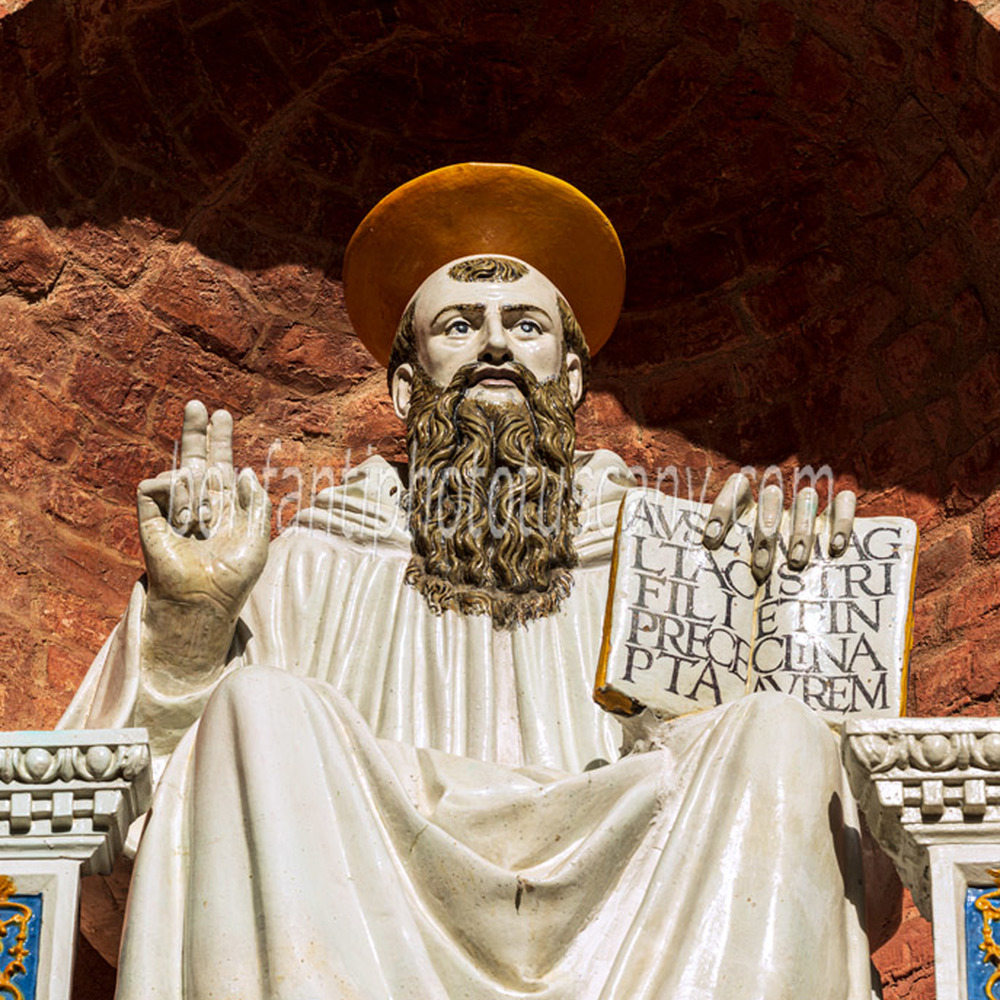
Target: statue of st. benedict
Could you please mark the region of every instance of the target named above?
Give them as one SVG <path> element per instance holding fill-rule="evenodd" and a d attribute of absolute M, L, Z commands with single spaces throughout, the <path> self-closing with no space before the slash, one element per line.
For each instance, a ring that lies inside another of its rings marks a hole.
<path fill-rule="evenodd" d="M 632 478 L 611 452 L 575 452 L 573 414 L 585 391 L 591 355 L 611 334 L 622 300 L 625 267 L 614 231 L 595 205 L 561 181 L 522 167 L 468 163 L 427 174 L 386 197 L 361 224 L 345 260 L 345 295 L 358 335 L 388 370 L 395 411 L 407 422 L 408 470 L 372 457 L 269 546 L 267 502 L 251 471 L 233 472 L 230 417 L 193 403 L 185 410 L 181 468 L 140 485 L 139 516 L 148 573 L 64 720 L 64 726 L 146 725 L 165 768 L 137 855 L 120 966 L 118 1000 L 434 1000 L 438 998 L 870 1000 L 871 987 L 856 850 L 857 818 L 830 729 L 801 704 L 776 694 L 754 696 L 661 726 L 643 750 L 619 756 L 620 727 L 590 699 L 607 591 L 615 511 Z"/>

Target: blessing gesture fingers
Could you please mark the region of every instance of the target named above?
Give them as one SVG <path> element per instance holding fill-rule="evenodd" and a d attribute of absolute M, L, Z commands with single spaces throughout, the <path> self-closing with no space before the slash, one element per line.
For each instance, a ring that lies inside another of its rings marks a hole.
<path fill-rule="evenodd" d="M 756 581 L 761 584 L 772 572 L 784 510 L 784 493 L 778 485 L 770 484 L 762 489 L 757 507 L 751 549 L 751 570 Z M 704 529 L 703 542 L 707 549 L 717 549 L 723 544 L 731 528 L 753 501 L 749 478 L 744 473 L 736 473 L 728 478 L 712 507 Z M 801 571 L 807 566 L 814 549 L 817 530 L 821 520 L 818 516 L 818 493 L 810 485 L 797 492 L 790 509 L 787 563 L 792 570 Z M 850 540 L 855 515 L 856 499 L 854 492 L 847 490 L 835 493 L 828 513 L 829 535 L 827 550 L 833 559 L 843 554 Z"/>
<path fill-rule="evenodd" d="M 234 619 L 266 562 L 270 523 L 270 503 L 251 469 L 235 474 L 232 453 L 232 417 L 224 410 L 215 411 L 210 420 L 203 404 L 194 400 L 185 407 L 179 467 L 141 482 L 137 497 L 140 536 L 149 580 L 149 600 L 195 605 L 211 601 L 225 617 Z"/>

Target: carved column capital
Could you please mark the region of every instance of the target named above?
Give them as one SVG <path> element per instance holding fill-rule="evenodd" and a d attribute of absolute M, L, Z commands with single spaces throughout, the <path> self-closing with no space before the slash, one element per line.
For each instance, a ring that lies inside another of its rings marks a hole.
<path fill-rule="evenodd" d="M 122 848 L 130 823 L 148 808 L 151 795 L 151 765 L 146 730 L 139 729 L 33 732 L 0 733 L 0 867 L 4 859 L 45 858 L 75 859 L 81 862 L 81 875 L 109 871 Z"/>

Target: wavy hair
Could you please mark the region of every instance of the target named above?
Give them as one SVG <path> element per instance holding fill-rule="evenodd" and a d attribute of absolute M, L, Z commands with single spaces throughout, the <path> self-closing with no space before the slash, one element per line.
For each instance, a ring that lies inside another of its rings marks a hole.
<path fill-rule="evenodd" d="M 478 366 L 474 363 L 461 368 L 445 390 L 416 367 L 406 434 L 410 458 L 409 519 L 413 552 L 405 580 L 421 592 L 434 612 L 452 610 L 467 614 L 490 614 L 496 627 L 511 627 L 555 612 L 570 591 L 577 558 L 573 540 L 577 528 L 579 507 L 573 485 L 574 426 L 572 401 L 566 373 L 541 383 L 522 365 L 512 365 L 512 375 L 525 397 L 526 405 L 482 403 L 466 394 Z"/>

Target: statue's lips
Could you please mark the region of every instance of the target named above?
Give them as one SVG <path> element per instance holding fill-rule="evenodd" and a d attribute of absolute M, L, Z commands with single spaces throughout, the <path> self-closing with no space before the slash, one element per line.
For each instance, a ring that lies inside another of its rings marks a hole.
<path fill-rule="evenodd" d="M 470 380 L 469 386 L 482 386 L 488 388 L 516 388 L 523 393 L 525 387 L 519 374 L 507 369 L 485 368 L 477 371 Z"/>

